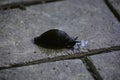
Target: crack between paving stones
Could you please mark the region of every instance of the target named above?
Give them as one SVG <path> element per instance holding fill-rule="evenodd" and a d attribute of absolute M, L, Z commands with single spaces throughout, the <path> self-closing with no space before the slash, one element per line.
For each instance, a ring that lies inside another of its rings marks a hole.
<path fill-rule="evenodd" d="M 113 14 L 120 23 L 120 15 L 110 2 L 108 0 L 104 0 L 105 3 Z"/>
<path fill-rule="evenodd" d="M 32 61 L 24 62 L 20 63 L 16 63 L 10 64 L 7 66 L 1 66 L 0 69 L 1 70 L 13 68 L 21 67 L 26 66 L 39 64 L 43 63 L 52 62 L 64 60 L 78 59 L 83 58 L 87 56 L 90 56 L 99 54 L 106 53 L 114 51 L 119 51 L 120 50 L 120 46 L 112 46 L 114 47 L 102 48 L 98 49 L 90 50 L 87 52 L 81 52 L 73 54 L 68 55 L 64 55 L 51 58 L 46 58 Z"/>
<path fill-rule="evenodd" d="M 91 60 L 90 57 L 85 57 L 81 59 L 82 61 L 85 65 L 87 69 L 90 73 L 91 75 L 94 79 L 95 80 L 103 80 L 103 79 L 100 74 Z"/>
<path fill-rule="evenodd" d="M 6 4 L 0 5 L 0 10 L 6 10 L 11 9 L 18 8 L 22 10 L 25 10 L 27 6 L 35 5 L 40 4 L 44 4 L 52 2 L 60 1 L 64 1 L 62 0 L 32 0 L 34 1 L 29 1 L 15 2 Z"/>

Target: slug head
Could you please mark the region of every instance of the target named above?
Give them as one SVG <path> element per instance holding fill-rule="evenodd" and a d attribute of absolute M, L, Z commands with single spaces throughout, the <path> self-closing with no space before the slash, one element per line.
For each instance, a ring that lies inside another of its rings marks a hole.
<path fill-rule="evenodd" d="M 75 39 L 71 38 L 67 41 L 69 42 L 66 42 L 65 46 L 66 44 L 66 48 L 73 48 L 73 46 L 79 41 L 76 41 L 78 37 L 73 38 Z"/>

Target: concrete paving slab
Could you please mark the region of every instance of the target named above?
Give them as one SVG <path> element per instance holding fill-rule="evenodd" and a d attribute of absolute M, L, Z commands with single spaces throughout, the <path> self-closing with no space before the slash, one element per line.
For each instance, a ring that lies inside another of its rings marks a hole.
<path fill-rule="evenodd" d="M 47 7 L 49 6 L 44 7 L 43 10 L 45 16 L 51 17 L 58 22 L 62 23 L 61 24 L 57 26 L 61 28 L 60 29 L 64 30 L 68 33 L 73 36 L 77 35 L 79 38 L 79 40 L 88 40 L 89 42 L 89 47 L 93 49 L 96 48 L 105 47 L 115 45 L 119 45 L 120 37 L 119 35 L 120 31 L 119 32 L 120 26 L 119 28 L 120 24 L 119 23 L 108 8 L 104 3 L 102 0 L 100 1 L 95 1 L 93 0 L 93 2 L 91 1 L 86 1 L 80 0 L 82 1 L 74 0 L 76 1 L 68 0 L 70 1 L 65 3 L 65 4 L 58 5 L 59 7 L 60 8 L 56 7 L 57 3 L 54 5 Z M 72 9 L 71 11 L 67 10 L 68 9 L 63 7 L 69 7 L 71 9 Z M 40 10 L 39 9 L 39 7 L 36 8 L 32 7 L 32 8 Z M 99 7 L 98 4 L 100 3 L 101 3 Z M 53 8 L 52 9 L 52 10 L 49 9 Z M 64 23 L 61 22 L 64 21 Z M 63 6 L 62 8 L 61 5 Z M 79 3 L 79 7 L 78 5 Z M 64 11 L 64 15 L 63 13 Z"/>
<path fill-rule="evenodd" d="M 6 4 L 10 3 L 8 4 L 16 2 L 25 1 L 23 0 L 16 0 L 18 1 L 14 0 L 0 0 L 0 5 Z"/>
<path fill-rule="evenodd" d="M 41 2 L 40 1 L 42 2 L 47 1 L 51 1 L 49 0 L 0 0 L 0 5 L 10 4 L 15 3 L 28 2 L 34 2 L 32 1 L 36 2 L 35 1 Z"/>
<path fill-rule="evenodd" d="M 120 39 L 119 32 L 120 34 L 120 25 L 119 23 L 109 10 L 102 0 L 75 0 L 68 0 L 60 2 L 59 2 L 41 5 L 32 6 L 27 8 L 28 9 L 24 11 L 22 10 L 16 9 L 4 11 L 0 11 L 0 16 L 1 22 L 0 20 L 1 25 L 0 36 L 0 62 L 0 66 L 6 66 L 13 63 L 17 63 L 27 61 L 45 58 L 48 57 L 52 57 L 60 55 L 65 55 L 69 50 L 64 49 L 62 50 L 51 50 L 40 48 L 42 47 L 39 48 L 35 45 L 34 45 L 32 41 L 34 37 L 38 36 L 49 29 L 56 28 L 63 30 L 69 34 L 71 36 L 77 36 L 80 38 L 77 40 L 88 40 L 88 48 L 93 49 L 103 47 L 111 46 L 115 45 L 119 45 Z"/>
<path fill-rule="evenodd" d="M 93 63 L 96 67 L 103 79 L 104 80 L 120 80 L 120 51 L 116 51 L 116 52 L 107 53 L 105 54 L 95 55 L 90 57 L 90 61 L 91 59 Z"/>
<path fill-rule="evenodd" d="M 81 61 L 79 60 L 65 60 L 67 61 L 62 61 L 47 63 L 38 65 L 23 67 L 13 69 L 5 70 L 0 71 L 0 80 L 94 80 L 91 76 L 87 71 L 85 67 Z"/>

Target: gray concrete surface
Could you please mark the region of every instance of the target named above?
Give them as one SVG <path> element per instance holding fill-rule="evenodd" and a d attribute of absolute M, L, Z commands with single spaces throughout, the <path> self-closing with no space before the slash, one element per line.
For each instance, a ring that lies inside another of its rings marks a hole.
<path fill-rule="evenodd" d="M 29 2 L 32 1 L 38 1 L 38 0 L 0 0 L 0 5 L 7 4 L 16 3 L 17 1 L 17 3 L 25 1 Z M 44 0 L 40 0 L 39 1 L 43 1 Z"/>
<path fill-rule="evenodd" d="M 97 69 L 101 75 L 103 79 L 104 80 L 120 80 L 120 51 L 116 52 L 107 53 L 103 55 L 104 54 L 99 55 L 95 55 L 91 57 L 90 57 L 92 61 L 95 65 Z"/>
<path fill-rule="evenodd" d="M 48 63 L 38 65 L 23 67 L 13 69 L 5 70 L 0 71 L 0 80 L 94 80 L 88 72 L 83 64 L 80 60 L 71 60 L 69 61 L 65 60 L 67 61 L 63 61 Z"/>
<path fill-rule="evenodd" d="M 47 30 L 54 28 L 60 29 L 66 32 L 72 37 L 77 36 L 80 38 L 77 40 L 87 40 L 88 44 L 87 48 L 92 49 L 120 45 L 120 25 L 116 18 L 113 15 L 109 9 L 106 5 L 103 0 L 66 0 L 64 1 L 46 4 L 27 7 L 27 9 L 23 11 L 24 10 L 15 9 L 3 11 L 0 11 L 0 25 L 1 23 L 0 30 L 0 66 L 6 66 L 13 63 L 16 63 L 41 59 L 49 57 L 54 57 L 60 55 L 68 55 L 66 54 L 73 52 L 70 50 L 65 49 L 59 50 L 50 50 L 35 46 L 32 41 L 34 37 L 38 36 Z M 57 80 L 55 79 L 62 80 L 93 80 L 91 76 L 86 70 L 84 66 L 80 60 L 77 60 L 68 62 L 64 61 L 62 62 L 48 63 L 37 65 L 6 70 L 4 70 L 0 71 L 0 75 L 1 79 L 10 80 L 17 80 L 26 79 L 27 76 L 27 78 L 32 80 L 37 79 L 37 80 L 41 79 L 48 80 Z M 113 73 L 117 74 L 114 70 L 112 74 L 108 74 L 109 72 L 110 71 L 106 72 L 105 73 L 105 74 L 100 72 L 104 79 L 109 78 L 115 74 Z M 94 65 L 100 67 L 105 65 L 97 65 L 97 59 L 99 59 L 105 55 L 101 54 L 103 55 L 96 55 L 100 58 L 93 59 L 95 58 L 91 58 L 96 65 Z M 69 69 L 65 68 L 63 64 L 67 64 L 71 66 Z M 59 70 L 53 67 L 57 66 L 56 65 L 60 68 Z M 54 69 L 56 69 L 56 74 L 54 71 L 50 71 Z M 106 60 L 107 59 L 103 59 L 103 64 Z M 100 70 L 108 70 L 104 68 Z M 119 71 L 119 67 L 115 69 Z M 71 72 L 75 70 L 75 74 Z M 119 74 L 117 76 L 116 74 L 118 80 L 119 78 Z M 118 60 L 116 55 L 112 54 L 116 56 L 116 60 Z M 112 57 L 112 55 L 108 56 Z M 76 61 L 78 62 L 76 65 Z M 116 66 L 115 62 L 113 62 Z M 19 79 L 16 78 L 19 77 Z M 113 77 L 113 78 L 111 80 L 115 78 Z M 75 67 L 78 66 L 77 68 Z M 72 76 L 73 78 L 70 77 Z"/>
<path fill-rule="evenodd" d="M 10 63 L 15 63 L 32 60 L 48 57 L 52 57 L 60 55 L 66 54 L 67 50 L 48 50 L 40 48 L 39 48 L 35 45 L 34 45 L 32 41 L 34 37 L 38 36 L 47 30 L 54 28 L 62 29 L 66 32 L 71 36 L 77 36 L 80 38 L 77 40 L 88 40 L 88 47 L 93 49 L 96 48 L 105 47 L 114 45 L 118 45 L 120 40 L 119 35 L 120 31 L 119 30 L 120 26 L 119 24 L 102 1 L 88 1 L 80 0 L 82 1 L 75 0 L 74 2 L 69 0 L 67 1 L 53 3 L 42 5 L 33 6 L 29 7 L 26 11 L 24 11 L 17 9 L 9 10 L 0 12 L 1 24 L 1 37 L 0 41 L 1 45 L 0 46 L 1 52 L 0 56 L 2 56 L 0 59 L 1 66 L 6 65 Z M 79 4 L 80 6 L 77 5 Z"/>

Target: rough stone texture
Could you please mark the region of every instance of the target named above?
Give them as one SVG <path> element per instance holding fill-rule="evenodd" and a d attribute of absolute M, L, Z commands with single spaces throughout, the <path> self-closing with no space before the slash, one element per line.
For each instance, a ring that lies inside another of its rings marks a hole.
<path fill-rule="evenodd" d="M 0 5 L 7 4 L 16 3 L 17 1 L 17 3 L 25 1 L 29 1 L 27 2 L 32 1 L 37 1 L 35 0 L 0 0 Z M 42 1 L 43 0 L 41 0 L 41 1 Z"/>
<path fill-rule="evenodd" d="M 120 51 L 116 52 L 107 53 L 103 55 L 104 54 L 96 55 L 92 56 L 91 59 L 95 65 L 97 69 L 101 75 L 103 79 L 104 80 L 120 80 Z"/>
<path fill-rule="evenodd" d="M 79 60 L 71 60 L 69 61 L 63 61 L 48 63 L 38 65 L 23 67 L 18 68 L 14 69 L 4 70 L 0 71 L 0 80 L 94 80 L 87 71 L 85 67 L 81 61 Z"/>
<path fill-rule="evenodd" d="M 49 29 L 56 28 L 61 29 L 68 33 L 71 36 L 77 36 L 80 38 L 77 40 L 88 40 L 88 48 L 94 49 L 95 48 L 107 47 L 108 46 L 119 45 L 120 39 L 120 35 L 119 37 L 120 31 L 120 26 L 119 22 L 117 22 L 115 18 L 106 6 L 102 0 L 73 0 L 65 0 L 65 1 L 40 5 L 32 6 L 27 8 L 27 10 L 22 11 L 24 10 L 15 9 L 4 11 L 0 11 L 0 21 L 1 25 L 0 34 L 0 61 L 0 66 L 4 66 L 13 63 L 17 63 L 25 61 L 34 60 L 42 58 L 51 57 L 67 54 L 68 50 L 65 49 L 61 50 L 51 50 L 40 48 L 42 47 L 39 48 L 35 45 L 34 45 L 32 41 L 34 37 L 38 36 L 44 32 Z"/>
<path fill-rule="evenodd" d="M 120 15 L 120 0 L 108 0 L 113 6 L 117 11 Z"/>
<path fill-rule="evenodd" d="M 108 8 L 104 3 L 103 0 L 66 0 L 64 1 L 47 4 L 39 5 L 28 7 L 27 6 L 27 10 L 11 9 L 13 10 L 0 11 L 0 62 L 0 66 L 5 66 L 10 64 L 33 60 L 40 59 L 48 57 L 52 57 L 60 55 L 64 55 L 68 53 L 68 51 L 72 51 L 70 50 L 65 49 L 59 50 L 51 50 L 42 48 L 35 45 L 32 43 L 34 37 L 38 36 L 44 32 L 49 29 L 56 28 L 63 30 L 69 34 L 71 36 L 77 36 L 80 38 L 77 40 L 88 40 L 88 48 L 91 49 L 99 48 L 117 45 L 120 45 L 120 25 Z M 65 61 L 49 63 L 42 64 L 38 65 L 23 67 L 13 69 L 5 70 L 0 71 L 0 79 L 3 80 L 57 80 L 93 80 L 83 65 L 80 60 L 76 60 L 72 61 L 73 60 L 69 61 Z M 91 57 L 96 66 L 104 79 L 105 80 L 114 80 L 119 79 L 120 72 L 119 59 L 119 52 L 116 52 L 116 54 L 105 54 L 93 56 Z M 8 0 L 2 1 L 3 3 Z M 9 0 L 10 2 L 13 0 Z"/>

